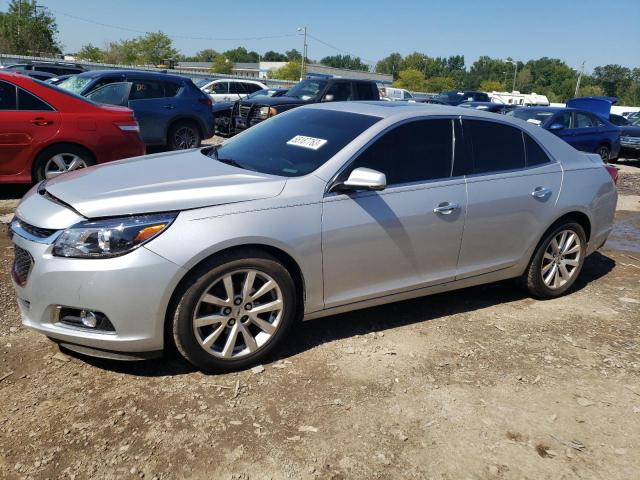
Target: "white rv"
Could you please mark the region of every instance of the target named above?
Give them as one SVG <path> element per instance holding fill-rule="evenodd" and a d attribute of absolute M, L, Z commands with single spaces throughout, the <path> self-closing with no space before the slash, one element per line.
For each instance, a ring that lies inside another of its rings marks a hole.
<path fill-rule="evenodd" d="M 514 105 L 531 106 L 549 106 L 549 101 L 546 96 L 537 94 L 533 92 L 529 94 L 523 94 L 518 91 L 506 92 L 498 92 L 494 91 L 489 93 L 492 102 Z"/>

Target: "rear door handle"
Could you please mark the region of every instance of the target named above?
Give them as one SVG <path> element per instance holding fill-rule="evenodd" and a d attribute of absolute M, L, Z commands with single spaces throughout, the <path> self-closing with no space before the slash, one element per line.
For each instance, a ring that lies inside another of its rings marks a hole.
<path fill-rule="evenodd" d="M 31 123 L 37 126 L 45 126 L 53 124 L 53 120 L 44 118 L 45 117 L 37 117 L 33 119 L 32 118 Z"/>
<path fill-rule="evenodd" d="M 176 108 L 175 105 L 169 104 L 163 106 L 165 107 L 163 108 L 168 109 L 174 109 Z"/>
<path fill-rule="evenodd" d="M 539 186 L 535 188 L 533 192 L 531 193 L 534 198 L 538 198 L 543 199 L 549 196 L 552 192 L 549 188 Z"/>
<path fill-rule="evenodd" d="M 443 202 L 433 209 L 433 212 L 437 214 L 448 215 L 452 213 L 454 211 L 460 208 L 460 205 L 456 203 L 444 202 Z"/>

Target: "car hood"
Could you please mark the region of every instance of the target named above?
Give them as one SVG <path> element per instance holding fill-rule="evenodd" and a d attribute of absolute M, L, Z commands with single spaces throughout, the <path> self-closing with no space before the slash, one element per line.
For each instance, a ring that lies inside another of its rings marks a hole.
<path fill-rule="evenodd" d="M 267 106 L 288 105 L 303 105 L 309 103 L 295 97 L 289 97 L 285 96 L 275 97 L 259 96 L 254 98 L 248 99 L 243 99 L 241 102 L 242 105 L 263 105 Z"/>
<path fill-rule="evenodd" d="M 640 126 L 631 125 L 619 126 L 622 137 L 623 136 L 640 137 Z"/>
<path fill-rule="evenodd" d="M 72 172 L 48 181 L 45 185 L 46 192 L 88 218 L 182 210 L 268 198 L 280 195 L 287 180 L 281 177 L 251 171 L 224 164 L 202 153 L 203 148 L 184 151 L 155 154 L 114 162 Z"/>

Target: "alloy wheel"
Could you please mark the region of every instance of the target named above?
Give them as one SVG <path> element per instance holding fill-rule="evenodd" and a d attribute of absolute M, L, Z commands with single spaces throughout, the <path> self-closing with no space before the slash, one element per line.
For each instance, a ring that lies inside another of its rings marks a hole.
<path fill-rule="evenodd" d="M 259 350 L 271 340 L 279 327 L 283 316 L 284 304 L 281 288 L 275 280 L 265 273 L 254 269 L 244 269 L 225 274 L 212 282 L 200 297 L 196 305 L 192 320 L 194 334 L 201 347 L 212 356 L 227 360 L 235 359 L 249 355 Z"/>
<path fill-rule="evenodd" d="M 177 129 L 174 134 L 174 144 L 177 149 L 187 149 L 197 147 L 197 134 L 192 128 L 184 126 Z"/>
<path fill-rule="evenodd" d="M 598 150 L 597 152 L 606 163 L 609 159 L 609 149 L 605 146 L 601 146 Z"/>
<path fill-rule="evenodd" d="M 543 281 L 548 288 L 553 289 L 557 289 L 563 286 L 574 277 L 580 264 L 581 250 L 581 246 L 580 239 L 577 233 L 571 230 L 562 230 L 554 236 L 548 245 L 543 256 L 541 272 Z"/>
<path fill-rule="evenodd" d="M 46 162 L 44 171 L 46 179 L 54 178 L 64 173 L 87 167 L 86 161 L 79 156 L 71 153 L 61 153 L 53 156 Z"/>

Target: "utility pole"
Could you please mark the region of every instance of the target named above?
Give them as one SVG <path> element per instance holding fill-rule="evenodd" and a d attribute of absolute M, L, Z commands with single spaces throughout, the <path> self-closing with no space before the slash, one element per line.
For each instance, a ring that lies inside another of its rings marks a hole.
<path fill-rule="evenodd" d="M 574 97 L 578 97 L 578 94 L 582 76 L 583 76 L 584 71 L 585 61 L 583 61 L 581 65 L 581 70 L 578 76 Z"/>
<path fill-rule="evenodd" d="M 515 91 L 516 81 L 517 74 L 518 70 L 518 65 L 517 61 L 509 60 L 505 60 L 505 63 L 510 63 L 514 64 L 515 67 L 514 72 L 512 87 L 512 92 Z"/>
<path fill-rule="evenodd" d="M 296 30 L 299 32 L 303 32 L 304 37 L 303 44 L 303 49 L 301 63 L 301 69 L 300 78 L 301 82 L 304 78 L 305 66 L 305 60 L 307 56 L 307 28 L 305 25 L 304 27 L 300 27 Z"/>

